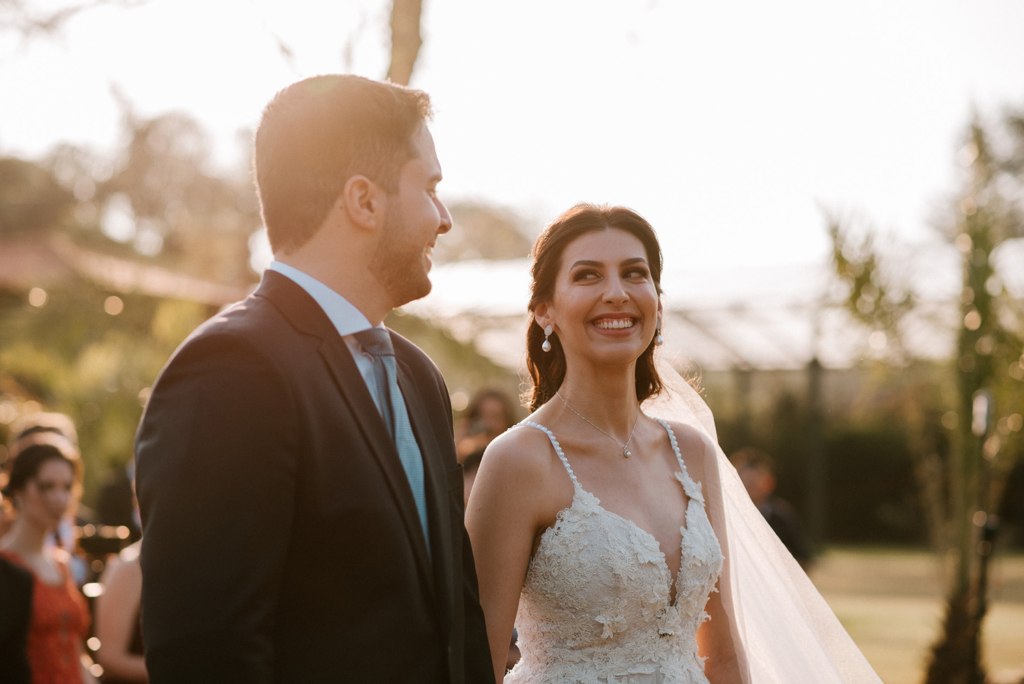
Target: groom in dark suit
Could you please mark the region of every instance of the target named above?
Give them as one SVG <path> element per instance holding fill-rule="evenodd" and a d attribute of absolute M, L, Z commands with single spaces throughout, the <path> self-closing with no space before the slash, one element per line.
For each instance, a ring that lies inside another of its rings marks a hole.
<path fill-rule="evenodd" d="M 428 294 L 432 245 L 452 224 L 435 191 L 442 174 L 425 121 L 431 113 L 426 93 L 352 76 L 322 76 L 301 81 L 280 92 L 266 108 L 255 139 L 255 169 L 263 216 L 275 258 L 255 293 L 204 324 L 178 348 L 154 386 L 136 439 L 137 487 L 143 522 L 143 626 L 147 665 L 155 683 L 494 682 L 470 546 L 462 522 L 462 474 L 455 455 L 448 391 L 436 367 L 420 349 L 381 324 L 389 310 Z"/>

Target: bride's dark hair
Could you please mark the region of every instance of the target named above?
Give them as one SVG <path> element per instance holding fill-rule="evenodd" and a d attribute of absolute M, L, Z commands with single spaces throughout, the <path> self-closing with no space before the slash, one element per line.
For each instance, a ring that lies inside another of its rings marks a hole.
<path fill-rule="evenodd" d="M 661 291 L 662 255 L 656 235 L 651 225 L 637 213 L 627 208 L 578 204 L 561 215 L 539 236 L 532 250 L 533 257 L 531 295 L 528 309 L 532 315 L 537 305 L 552 300 L 563 253 L 569 244 L 584 234 L 610 229 L 622 230 L 636 237 L 644 246 L 652 280 L 659 295 Z M 566 371 L 566 360 L 560 341 L 554 333 L 550 336 L 551 352 L 543 352 L 544 332 L 535 320 L 531 320 L 527 332 L 527 366 L 533 386 L 526 396 L 531 412 L 550 400 L 563 382 Z M 663 387 L 654 362 L 654 340 L 636 361 L 635 383 L 637 396 L 640 402 L 659 393 Z"/>

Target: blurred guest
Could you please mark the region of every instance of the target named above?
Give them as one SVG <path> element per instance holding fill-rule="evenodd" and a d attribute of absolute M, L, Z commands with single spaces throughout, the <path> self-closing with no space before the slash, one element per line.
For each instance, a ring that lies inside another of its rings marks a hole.
<path fill-rule="evenodd" d="M 474 449 L 463 455 L 463 443 L 459 443 L 458 456 L 463 468 L 464 492 L 464 504 L 468 503 L 469 496 L 483 455 L 486 444 Z"/>
<path fill-rule="evenodd" d="M 0 541 L 0 556 L 30 572 L 33 580 L 32 608 L 26 650 L 34 684 L 92 684 L 96 682 L 83 663 L 83 641 L 88 629 L 89 617 L 86 602 L 75 585 L 67 566 L 68 554 L 59 548 L 47 547 L 46 540 L 57 528 L 64 516 L 73 509 L 82 480 L 82 467 L 78 452 L 66 438 L 51 431 L 41 430 L 18 439 L 8 461 L 8 480 L 2 494 L 13 502 L 16 517 L 9 531 Z"/>
<path fill-rule="evenodd" d="M 53 412 L 36 412 L 23 417 L 15 423 L 12 429 L 12 443 L 16 443 L 22 439 L 38 433 L 52 433 L 62 436 L 77 448 L 78 440 L 77 431 L 71 418 L 64 414 Z"/>
<path fill-rule="evenodd" d="M 488 438 L 488 442 L 503 433 L 516 422 L 512 403 L 505 393 L 496 389 L 485 389 L 477 392 L 469 404 L 463 415 L 456 441 L 460 442 L 463 438 L 474 435 L 482 435 Z"/>
<path fill-rule="evenodd" d="M 746 447 L 734 453 L 730 458 L 752 500 L 779 538 L 801 566 L 807 569 L 812 559 L 810 547 L 802 531 L 798 515 L 789 503 L 773 495 L 777 484 L 774 459 L 764 451 L 753 447 Z"/>
<path fill-rule="evenodd" d="M 20 445 L 29 441 L 34 435 L 45 434 L 59 435 L 67 440 L 74 449 L 78 450 L 78 435 L 73 421 L 65 414 L 54 412 L 37 412 L 25 416 L 15 423 L 12 433 L 10 448 L 12 453 L 18 450 Z M 95 514 L 86 507 L 77 502 L 63 518 L 57 528 L 46 540 L 46 544 L 59 546 L 69 552 L 67 564 L 78 586 L 82 586 L 87 580 L 89 569 L 85 559 L 72 553 L 76 545 L 75 526 L 97 522 Z"/>
<path fill-rule="evenodd" d="M 0 555 L 0 636 L 0 680 L 9 684 L 30 684 L 31 676 L 26 652 L 28 631 L 31 614 L 31 605 L 33 582 L 31 573 Z M 3 508 L 2 496 L 0 498 L 0 513 Z"/>
<path fill-rule="evenodd" d="M 104 669 L 103 683 L 108 684 L 131 684 L 146 683 L 149 679 L 145 664 L 140 617 L 142 574 L 139 558 L 140 543 L 136 542 L 122 551 L 117 559 L 109 563 L 100 579 L 105 591 L 96 599 L 95 634 L 101 645 L 96 657 Z"/>
<path fill-rule="evenodd" d="M 123 526 L 129 528 L 129 541 L 134 542 L 141 538 L 141 527 L 132 482 L 134 478 L 134 463 L 131 459 L 124 468 L 119 468 L 109 477 L 100 491 L 98 499 L 97 514 L 99 523 L 110 526 L 119 527 Z"/>
<path fill-rule="evenodd" d="M 477 392 L 469 404 L 460 421 L 456 433 L 456 448 L 457 458 L 463 467 L 464 489 L 464 499 L 468 502 L 469 494 L 484 450 L 491 441 L 504 432 L 515 422 L 514 409 L 506 394 L 497 389 L 485 389 Z"/>
<path fill-rule="evenodd" d="M 998 508 L 998 520 L 1001 527 L 1001 533 L 1004 538 L 1009 537 L 1009 544 L 1017 548 L 1024 548 L 1024 460 L 1019 460 L 1009 473 Z"/>

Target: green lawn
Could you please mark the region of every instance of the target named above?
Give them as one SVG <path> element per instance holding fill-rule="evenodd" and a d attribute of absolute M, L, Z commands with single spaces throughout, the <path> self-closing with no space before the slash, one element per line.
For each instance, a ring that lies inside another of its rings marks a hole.
<path fill-rule="evenodd" d="M 941 566 L 934 554 L 918 551 L 836 548 L 823 555 L 809 575 L 885 684 L 921 684 L 930 647 L 940 632 L 943 609 L 944 585 Z M 1019 681 L 1024 675 L 1024 556 L 996 556 L 993 562 L 990 584 L 992 588 L 990 610 L 984 626 L 982 657 L 993 681 Z M 1011 671 L 1020 671 L 1016 680 L 1009 679 Z"/>

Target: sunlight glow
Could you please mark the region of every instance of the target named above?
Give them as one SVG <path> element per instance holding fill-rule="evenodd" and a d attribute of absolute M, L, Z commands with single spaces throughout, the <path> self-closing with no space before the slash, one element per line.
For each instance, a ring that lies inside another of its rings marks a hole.
<path fill-rule="evenodd" d="M 803 0 L 774 3 L 638 3 L 526 0 L 510 7 L 466 0 L 424 4 L 423 46 L 411 84 L 432 94 L 437 113 L 433 128 L 444 171 L 443 197 L 482 199 L 516 208 L 540 224 L 580 200 L 634 206 L 657 227 L 668 257 L 718 265 L 816 261 L 828 250 L 819 207 L 858 208 L 915 241 L 934 235 L 929 221 L 937 196 L 952 185 L 957 165 L 973 163 L 978 151 L 963 143 L 962 132 L 971 110 L 993 111 L 1022 98 L 1018 65 L 1024 63 L 1024 45 L 1016 30 L 1024 21 L 1024 5 L 1008 0 L 974 3 L 958 0 L 825 4 Z M 216 166 L 244 173 L 248 160 L 238 141 L 248 137 L 273 93 L 294 80 L 319 73 L 350 71 L 379 79 L 387 71 L 387 1 L 243 0 L 151 0 L 131 9 L 106 7 L 79 14 L 55 40 L 20 41 L 11 35 L 0 37 L 0 152 L 35 157 L 62 140 L 110 151 L 120 137 L 120 97 L 141 117 L 184 108 L 210 130 Z M 103 229 L 123 242 L 136 239 L 127 221 L 105 215 Z M 91 202 L 89 187 L 74 188 L 76 198 Z M 88 205 L 82 205 L 80 222 L 90 220 Z M 150 236 L 139 247 L 154 251 Z"/>
<path fill-rule="evenodd" d="M 41 307 L 45 305 L 47 300 L 47 294 L 45 290 L 39 287 L 34 287 L 29 291 L 28 298 L 29 304 L 34 307 Z"/>

